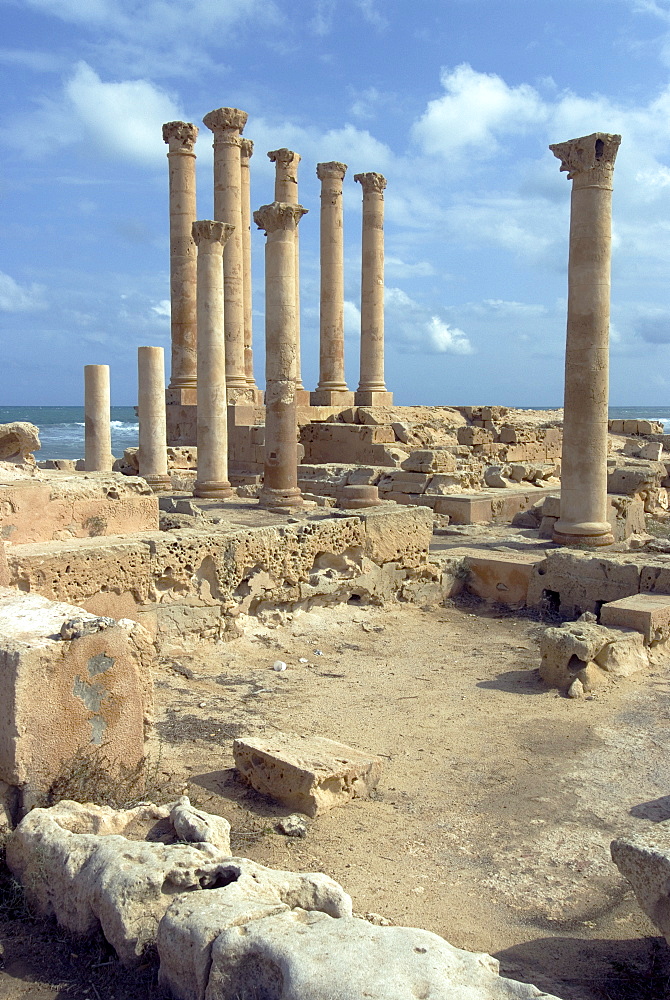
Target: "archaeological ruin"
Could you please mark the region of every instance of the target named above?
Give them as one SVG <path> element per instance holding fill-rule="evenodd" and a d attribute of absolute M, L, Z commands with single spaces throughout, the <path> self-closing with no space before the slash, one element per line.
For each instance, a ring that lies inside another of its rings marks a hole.
<path fill-rule="evenodd" d="M 658 805 L 635 825 L 637 803 L 605 800 L 612 786 L 636 783 L 628 772 L 602 778 L 592 861 L 579 868 L 579 888 L 564 899 L 546 872 L 539 890 L 521 879 L 534 854 L 513 855 L 509 910 L 491 902 L 501 934 L 477 937 L 477 916 L 460 924 L 457 948 L 444 939 L 454 913 L 480 913 L 500 889 L 505 861 L 477 861 L 476 884 L 436 906 L 435 931 L 399 924 L 403 916 L 422 927 L 421 905 L 452 890 L 474 856 L 449 804 L 470 781 L 494 790 L 521 762 L 538 771 L 535 731 L 565 724 L 565 738 L 553 739 L 552 781 L 577 799 L 584 774 L 557 770 L 573 754 L 607 743 L 608 707 L 628 698 L 633 719 L 649 685 L 666 683 L 670 659 L 670 438 L 659 421 L 608 419 L 610 256 L 614 164 L 621 137 L 599 132 L 550 146 L 571 183 L 564 410 L 530 411 L 495 405 L 396 406 L 384 365 L 384 175 L 335 161 L 308 164 L 287 147 L 268 151 L 276 181 L 265 205 L 250 205 L 253 141 L 245 136 L 247 112 L 224 106 L 203 116 L 213 138 L 213 220 L 197 217 L 195 124 L 175 121 L 162 126 L 168 161 L 171 341 L 168 384 L 160 345 L 138 346 L 139 447 L 111 455 L 109 366 L 84 366 L 85 452 L 82 461 L 38 461 L 39 429 L 26 423 L 0 425 L 0 826 L 7 841 L 7 865 L 38 917 L 52 919 L 76 939 L 100 932 L 122 966 L 155 962 L 159 982 L 179 1000 L 330 1000 L 363 996 L 558 1000 L 562 978 L 520 947 L 528 899 L 542 897 L 532 918 L 553 942 L 555 910 L 574 938 L 633 890 L 642 911 L 626 909 L 627 932 L 670 936 L 670 809 Z M 361 185 L 359 382 L 345 380 L 343 195 L 344 183 Z M 320 226 L 319 377 L 313 388 L 301 381 L 300 228 Z M 129 801 L 98 802 L 90 784 L 78 793 L 63 772 L 103 751 L 118 783 L 154 755 L 165 764 L 160 783 Z M 501 699 L 508 726 L 534 731 L 504 758 L 485 764 L 469 759 L 468 741 L 480 726 L 485 760 L 488 722 L 456 712 L 475 688 L 485 717 L 488 696 Z M 553 790 L 528 778 L 501 805 L 500 836 L 511 853 L 530 822 L 541 840 Z M 254 377 L 251 240 L 264 241 L 265 386 Z M 437 640 L 396 682 L 392 635 L 404 611 L 418 621 L 407 656 L 434 618 Z M 479 654 L 487 627 L 506 629 L 507 669 L 474 667 L 452 699 L 443 685 L 462 683 L 459 655 Z M 390 864 L 383 901 L 399 900 L 395 919 L 376 912 L 374 880 L 347 893 L 358 861 L 377 856 Z M 346 864 L 336 880 L 303 845 L 321 834 Z M 299 203 L 298 166 L 302 161 L 320 180 L 320 209 Z M 281 866 L 259 842 L 277 819 L 288 829 Z M 573 843 L 563 815 L 545 855 L 592 850 Z M 399 872 L 446 838 L 427 871 L 401 884 Z M 454 771 L 429 770 L 431 753 L 443 768 L 449 749 L 443 712 L 453 712 Z M 405 788 L 394 770 L 396 757 L 423 755 Z M 440 797 L 406 805 L 428 774 L 440 785 Z M 231 846 L 233 809 L 254 826 Z M 367 651 L 376 657 L 374 670 L 346 669 Z M 286 692 L 302 670 L 305 701 Z M 503 972 L 487 950 L 494 939 L 503 957 Z M 393 833 L 380 849 L 382 811 Z M 327 645 L 340 630 L 337 659 Z M 262 699 L 285 699 L 272 713 Z M 375 716 L 394 691 L 382 723 Z"/>

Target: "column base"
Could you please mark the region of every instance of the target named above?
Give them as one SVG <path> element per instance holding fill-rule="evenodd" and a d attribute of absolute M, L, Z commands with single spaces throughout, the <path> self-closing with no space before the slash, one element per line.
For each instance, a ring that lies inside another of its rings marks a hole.
<path fill-rule="evenodd" d="M 303 502 L 302 494 L 299 488 L 291 488 L 284 490 L 270 488 L 264 486 L 261 490 L 259 495 L 258 502 L 259 506 L 265 508 L 284 508 L 301 506 Z"/>
<path fill-rule="evenodd" d="M 605 547 L 614 544 L 614 538 L 609 522 L 570 522 L 559 518 L 555 523 L 553 530 L 552 540 L 557 544 L 574 547 L 595 548 Z"/>
<path fill-rule="evenodd" d="M 310 405 L 315 406 L 338 406 L 349 407 L 354 405 L 354 392 L 347 389 L 338 390 L 334 389 L 322 389 L 318 388 L 310 393 Z"/>
<path fill-rule="evenodd" d="M 154 493 L 172 491 L 172 483 L 169 475 L 152 475 L 140 473 L 140 477 L 145 480 Z"/>
<path fill-rule="evenodd" d="M 385 390 L 356 390 L 354 401 L 356 406 L 364 406 L 368 407 L 375 406 L 383 406 L 387 407 L 393 405 L 393 393 Z"/>
<path fill-rule="evenodd" d="M 235 494 L 231 485 L 228 481 L 200 481 L 196 480 L 193 491 L 193 496 L 203 498 L 222 499 L 229 498 Z"/>

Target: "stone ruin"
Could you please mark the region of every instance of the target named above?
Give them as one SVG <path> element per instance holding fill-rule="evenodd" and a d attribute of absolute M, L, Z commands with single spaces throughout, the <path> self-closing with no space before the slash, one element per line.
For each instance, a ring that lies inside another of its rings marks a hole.
<path fill-rule="evenodd" d="M 36 463 L 37 429 L 24 423 L 0 427 L 0 654 L 3 718 L 0 728 L 0 820 L 7 829 L 20 822 L 9 844 L 9 864 L 31 890 L 38 908 L 78 934 L 100 925 L 122 960 L 133 963 L 147 944 L 158 947 L 163 980 L 177 997 L 229 997 L 246 986 L 245 969 L 254 968 L 273 998 L 330 996 L 313 962 L 331 942 L 361 955 L 353 991 L 379 987 L 376 968 L 393 967 L 393 988 L 403 997 L 418 979 L 436 998 L 462 988 L 481 999 L 549 995 L 499 977 L 493 959 L 461 952 L 426 931 L 379 927 L 353 917 L 346 892 L 324 876 L 275 872 L 231 855 L 224 822 L 181 803 L 125 813 L 64 802 L 50 809 L 36 809 L 63 761 L 79 747 L 112 746 L 115 759 L 133 767 L 142 757 L 151 723 L 151 662 L 170 639 L 228 641 L 239 635 L 246 617 L 354 600 L 380 603 L 394 598 L 434 606 L 465 592 L 485 601 L 577 620 L 547 628 L 540 643 L 540 674 L 546 683 L 576 699 L 614 678 L 664 662 L 670 630 L 670 546 L 646 533 L 646 517 L 668 517 L 670 440 L 659 423 L 607 420 L 609 242 L 612 175 L 619 137 L 599 133 L 552 147 L 572 181 L 571 247 L 589 231 L 586 249 L 570 256 L 564 411 L 530 412 L 499 406 L 398 407 L 384 381 L 382 174 L 356 174 L 363 191 L 360 382 L 354 393 L 344 381 L 342 211 L 343 162 L 317 163 L 321 194 L 320 372 L 317 389 L 309 393 L 301 382 L 299 312 L 298 153 L 283 148 L 267 154 L 277 167 L 274 200 L 252 214 L 266 238 L 266 392 L 254 381 L 251 320 L 249 162 L 254 145 L 241 135 L 247 115 L 224 107 L 204 117 L 214 136 L 214 220 L 195 219 L 195 125 L 175 121 L 164 126 L 170 169 L 172 347 L 170 383 L 165 387 L 162 348 L 138 348 L 140 446 L 114 460 L 109 429 L 109 368 L 85 366 L 85 459 Z M 240 740 L 238 769 L 267 792 L 279 759 L 285 774 L 302 776 L 283 794 L 305 812 L 364 793 L 379 780 L 379 763 L 335 742 L 339 764 L 321 771 L 313 760 L 329 758 L 323 746 L 306 761 L 303 737 L 296 733 L 268 749 Z M 668 934 L 661 874 L 637 878 L 639 845 L 612 849 L 651 917 Z M 42 885 L 32 877 L 36 846 L 49 852 L 49 880 Z M 140 868 L 120 871 L 119 851 Z M 279 967 L 294 991 L 276 987 Z M 197 939 L 206 957 L 187 960 Z M 383 996 L 394 996 L 386 975 Z"/>

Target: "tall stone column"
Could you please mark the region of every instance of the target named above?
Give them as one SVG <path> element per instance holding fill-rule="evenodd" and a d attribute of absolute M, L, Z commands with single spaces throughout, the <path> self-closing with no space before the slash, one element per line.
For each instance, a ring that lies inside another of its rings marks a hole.
<path fill-rule="evenodd" d="M 268 158 L 276 165 L 274 202 L 298 205 L 298 168 L 301 158 L 299 154 L 286 148 L 282 148 L 268 152 Z M 296 385 L 298 405 L 309 405 L 310 399 L 304 388 L 301 377 L 300 311 L 300 267 L 299 234 L 296 227 L 295 236 L 295 290 L 296 312 Z"/>
<path fill-rule="evenodd" d="M 85 471 L 111 471 L 114 459 L 111 448 L 110 399 L 110 369 L 108 365 L 85 365 L 84 369 L 85 449 Z"/>
<path fill-rule="evenodd" d="M 233 226 L 217 221 L 196 221 L 193 225 L 193 237 L 197 246 L 198 328 L 198 354 L 197 441 L 198 453 L 197 478 L 194 489 L 195 496 L 217 498 L 229 497 L 233 493 L 228 477 L 228 448 L 223 268 L 224 247 L 233 234 Z"/>
<path fill-rule="evenodd" d="M 549 146 L 572 182 L 568 279 L 568 302 L 561 485 L 560 516 L 554 527 L 553 541 L 565 545 L 577 545 L 593 548 L 611 544 L 614 540 L 607 518 L 608 387 L 611 235 L 611 203 L 614 164 L 621 136 L 595 132 L 591 135 Z"/>
<path fill-rule="evenodd" d="M 235 108 L 220 108 L 205 115 L 203 122 L 214 133 L 214 214 L 216 219 L 235 227 L 226 248 L 223 260 L 225 315 L 226 371 L 227 394 L 229 403 L 250 402 L 253 391 L 249 389 L 245 367 L 244 296 L 244 270 L 241 176 L 241 133 L 247 121 L 247 113 Z"/>
<path fill-rule="evenodd" d="M 165 396 L 164 354 L 163 347 L 143 346 L 138 348 L 138 400 L 139 440 L 138 459 L 140 476 L 145 479 L 154 492 L 171 490 L 171 481 L 167 473 L 166 411 Z"/>
<path fill-rule="evenodd" d="M 344 356 L 344 256 L 342 188 L 347 166 L 339 162 L 317 163 L 316 172 L 321 184 L 320 253 L 320 377 L 317 389 L 309 395 L 312 405 L 334 405 L 351 406 L 354 402 L 354 394 L 348 390 L 345 379 Z"/>
<path fill-rule="evenodd" d="M 196 160 L 194 148 L 199 129 L 191 123 L 177 121 L 165 123 L 162 129 L 163 139 L 168 145 L 170 237 L 171 362 L 171 376 L 166 395 L 168 440 L 172 445 L 195 444 L 196 348 L 196 255 L 191 233 L 191 226 L 196 216 Z M 189 434 L 189 423 L 194 424 Z"/>
<path fill-rule="evenodd" d="M 379 173 L 369 172 L 355 175 L 354 180 L 363 186 L 362 248 L 361 313 L 360 380 L 355 396 L 356 405 L 369 406 L 392 405 L 392 394 L 386 390 L 384 378 L 384 207 L 383 191 L 386 187 L 386 179 Z"/>
<path fill-rule="evenodd" d="M 286 507 L 303 503 L 297 483 L 297 458 L 296 363 L 295 234 L 299 220 L 307 212 L 302 206 L 276 202 L 254 212 L 255 223 L 266 232 L 265 272 L 266 404 L 264 481 L 259 500 L 261 507 Z"/>
<path fill-rule="evenodd" d="M 248 385 L 260 395 L 254 378 L 253 365 L 252 273 L 251 232 L 250 159 L 253 154 L 253 142 L 247 138 L 242 138 L 240 147 L 241 157 L 241 189 L 243 268 L 244 328 L 244 341 L 245 373 Z"/>

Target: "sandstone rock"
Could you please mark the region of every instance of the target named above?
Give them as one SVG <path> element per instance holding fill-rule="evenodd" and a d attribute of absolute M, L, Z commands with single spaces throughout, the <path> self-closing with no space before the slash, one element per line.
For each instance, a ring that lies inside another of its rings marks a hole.
<path fill-rule="evenodd" d="M 305 837 L 308 829 L 306 819 L 299 814 L 291 814 L 287 816 L 280 818 L 277 823 L 277 827 L 278 831 L 286 836 L 293 837 Z"/>
<path fill-rule="evenodd" d="M 413 451 L 410 455 L 402 464 L 402 468 L 409 472 L 420 473 L 443 472 L 453 472 L 456 468 L 456 458 L 452 452 L 446 449 L 437 449 Z"/>
<path fill-rule="evenodd" d="M 585 691 L 589 691 L 605 680 L 607 672 L 614 676 L 626 676 L 649 665 L 642 635 L 636 632 L 611 629 L 584 620 L 546 629 L 540 639 L 541 662 L 539 672 L 545 682 L 565 692 L 569 691 L 575 680 L 579 680 Z"/>
<path fill-rule="evenodd" d="M 232 926 L 219 935 L 212 948 L 212 964 L 207 991 L 208 1000 L 261 995 L 269 1000 L 358 1000 L 363 997 L 397 1000 L 424 996 L 436 1000 L 520 1000 L 543 997 L 547 1000 L 557 1000 L 529 985 L 499 977 L 499 962 L 488 955 L 461 951 L 431 932 L 413 928 L 376 926 L 358 918 L 335 920 L 323 913 L 307 912 L 297 909 L 256 920 L 242 927 Z M 177 993 L 178 1000 L 186 1000 L 186 995 Z"/>
<path fill-rule="evenodd" d="M 235 739 L 233 746 L 234 763 L 242 777 L 258 791 L 273 798 L 289 807 L 313 817 L 354 798 L 365 798 L 377 784 L 381 775 L 381 760 L 338 742 L 322 737 L 305 737 L 294 734 L 277 732 L 268 738 L 253 738 Z"/>
<path fill-rule="evenodd" d="M 409 440 L 409 436 L 411 431 L 409 425 L 403 422 L 396 421 L 392 423 L 392 427 L 396 436 L 396 439 L 402 443 L 408 444 Z"/>
<path fill-rule="evenodd" d="M 504 476 L 504 469 L 500 466 L 490 466 L 485 469 L 484 476 L 484 481 L 487 486 L 494 488 L 507 488 L 513 485 L 512 481 Z"/>
<path fill-rule="evenodd" d="M 611 857 L 621 874 L 630 882 L 640 907 L 670 943 L 670 822 L 655 823 L 654 830 L 630 837 L 616 839 L 611 844 Z"/>
<path fill-rule="evenodd" d="M 0 461 L 15 464 L 34 464 L 35 460 L 32 453 L 41 448 L 38 427 L 28 422 L 13 422 L 0 425 Z"/>
<path fill-rule="evenodd" d="M 659 462 L 653 462 L 635 459 L 630 459 L 620 464 L 608 464 L 608 470 L 607 493 L 631 496 L 643 490 L 659 487 L 666 474 L 665 467 Z"/>
<path fill-rule="evenodd" d="M 230 854 L 230 824 L 225 818 L 209 814 L 192 806 L 187 796 L 182 796 L 170 811 L 170 820 L 177 834 L 181 840 L 191 843 L 209 843 L 226 854 Z"/>

